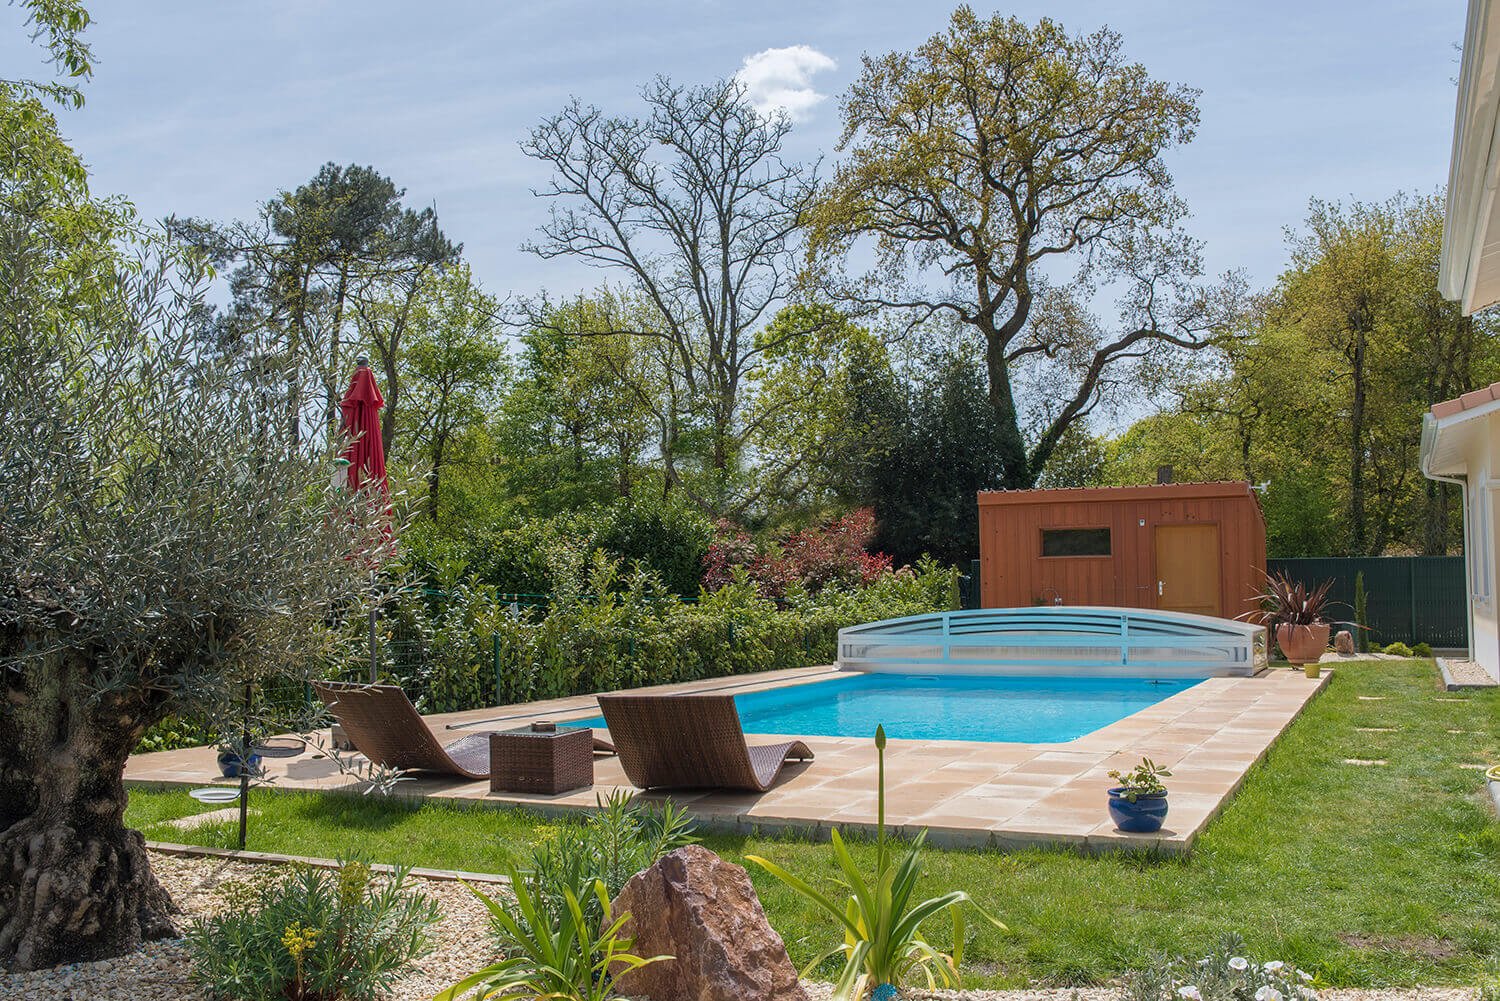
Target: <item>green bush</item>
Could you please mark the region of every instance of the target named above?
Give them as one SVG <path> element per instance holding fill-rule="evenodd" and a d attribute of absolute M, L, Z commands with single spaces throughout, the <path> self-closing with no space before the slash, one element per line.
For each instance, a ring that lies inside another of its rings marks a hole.
<path fill-rule="evenodd" d="M 834 923 L 839 943 L 810 962 L 801 973 L 806 978 L 823 960 L 842 955 L 845 965 L 833 989 L 833 1001 L 855 1001 L 872 995 L 897 997 L 895 989 L 921 976 L 929 987 L 962 988 L 960 971 L 966 935 L 962 906 L 971 903 L 966 892 L 955 890 L 921 901 L 914 896 L 922 873 L 921 854 L 927 832 L 922 829 L 908 845 L 899 846 L 889 841 L 885 823 L 885 732 L 877 725 L 875 739 L 877 754 L 877 830 L 875 867 L 869 877 L 862 873 L 836 827 L 830 831 L 834 861 L 842 876 L 835 884 L 850 895 L 842 901 L 827 895 L 775 863 L 754 854 L 745 857 L 803 897 L 809 906 Z M 946 913 L 951 921 L 951 952 L 944 952 L 927 941 L 920 928 L 924 921 Z M 975 905 L 974 909 L 999 930 L 1006 930 L 1002 923 Z"/>
<path fill-rule="evenodd" d="M 1414 656 L 1425 658 L 1429 658 L 1433 656 L 1433 651 L 1431 646 L 1425 642 L 1420 642 L 1412 646 L 1412 652 Z"/>
<path fill-rule="evenodd" d="M 139 741 L 134 753 L 144 753 L 197 747 L 212 743 L 218 739 L 218 734 L 203 721 L 174 717 L 170 717 L 149 728 Z"/>
<path fill-rule="evenodd" d="M 668 590 L 685 599 L 696 598 L 703 574 L 703 560 L 713 539 L 714 527 L 708 517 L 680 505 L 624 500 L 604 510 L 594 538 L 594 545 L 628 565 L 640 562 L 657 573 Z"/>
<path fill-rule="evenodd" d="M 1413 649 L 1403 642 L 1396 641 L 1385 646 L 1383 652 L 1390 655 L 1408 658 L 1414 656 Z"/>
<path fill-rule="evenodd" d="M 194 977 L 210 996 L 223 1001 L 261 1001 L 292 997 L 302 1001 L 365 1001 L 386 996 L 397 979 L 432 946 L 427 929 L 441 917 L 436 902 L 411 889 L 406 869 L 399 869 L 389 878 L 375 878 L 368 863 L 349 861 L 332 870 L 294 864 L 278 876 L 257 884 L 229 883 L 221 891 L 225 907 L 218 915 L 195 922 L 187 931 L 186 944 L 194 964 Z"/>
<path fill-rule="evenodd" d="M 601 917 L 588 890 L 595 879 L 602 883 L 609 899 L 615 899 L 631 877 L 675 849 L 696 841 L 694 826 L 684 811 L 669 800 L 658 806 L 643 806 L 622 790 L 599 802 L 600 810 L 582 821 L 541 828 L 524 877 L 533 888 L 542 907 L 558 923 L 565 917 L 567 895 L 571 893 L 597 922 Z M 496 926 L 502 948 L 507 951 L 515 945 L 504 938 L 504 929 Z"/>

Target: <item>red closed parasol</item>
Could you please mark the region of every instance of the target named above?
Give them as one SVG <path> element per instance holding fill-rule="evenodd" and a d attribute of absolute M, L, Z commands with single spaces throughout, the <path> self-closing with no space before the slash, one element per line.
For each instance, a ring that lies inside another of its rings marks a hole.
<path fill-rule="evenodd" d="M 379 415 L 385 403 L 366 358 L 360 358 L 350 385 L 340 403 L 343 432 L 351 439 L 341 454 L 349 463 L 347 470 L 348 484 L 352 490 L 375 483 L 382 492 L 388 491 L 385 461 Z"/>

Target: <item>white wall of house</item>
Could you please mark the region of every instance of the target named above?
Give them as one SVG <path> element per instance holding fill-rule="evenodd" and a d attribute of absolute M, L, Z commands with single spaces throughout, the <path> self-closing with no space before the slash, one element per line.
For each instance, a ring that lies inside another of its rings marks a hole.
<path fill-rule="evenodd" d="M 1462 439 L 1464 446 L 1466 524 L 1465 557 L 1471 618 L 1471 657 L 1493 677 L 1500 679 L 1500 614 L 1497 610 L 1496 593 L 1498 574 L 1496 538 L 1500 538 L 1500 506 L 1495 491 L 1500 485 L 1493 472 L 1500 469 L 1500 414 L 1491 413 L 1474 419 Z"/>
<path fill-rule="evenodd" d="M 1463 535 L 1471 658 L 1493 677 L 1500 681 L 1500 543 L 1500 433 L 1500 382 L 1459 399 L 1438 404 L 1424 420 L 1421 450 L 1421 467 L 1424 475 L 1461 486 L 1463 499 Z"/>
<path fill-rule="evenodd" d="M 1459 303 L 1466 315 L 1500 302 L 1500 0 L 1469 0 L 1460 72 L 1438 284 L 1442 295 Z M 1457 399 L 1436 404 L 1423 421 L 1421 466 L 1423 473 L 1431 478 L 1464 484 L 1465 557 L 1468 583 L 1471 657 L 1500 681 L 1500 625 L 1495 592 L 1500 588 L 1496 541 L 1500 535 L 1500 411 L 1500 382 Z"/>
<path fill-rule="evenodd" d="M 1496 539 L 1500 537 L 1500 507 L 1497 503 L 1495 471 L 1500 469 L 1500 414 L 1491 413 L 1474 422 L 1482 426 L 1482 432 L 1471 437 L 1467 495 L 1469 527 L 1465 553 L 1471 609 L 1471 656 L 1493 677 L 1500 679 L 1500 614 L 1497 610 L 1496 594 L 1498 575 Z"/>

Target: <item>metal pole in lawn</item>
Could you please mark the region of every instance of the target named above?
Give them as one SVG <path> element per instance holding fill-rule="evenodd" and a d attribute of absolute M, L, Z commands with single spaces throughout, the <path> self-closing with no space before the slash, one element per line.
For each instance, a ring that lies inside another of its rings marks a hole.
<path fill-rule="evenodd" d="M 252 681 L 247 681 L 245 687 L 245 703 L 242 724 L 239 770 L 240 784 L 238 845 L 241 851 L 245 850 L 247 841 L 248 796 L 250 785 L 251 752 L 250 735 L 250 715 L 252 703 Z"/>
<path fill-rule="evenodd" d="M 370 655 L 370 685 L 377 684 L 378 670 L 377 625 L 376 592 L 376 578 L 373 572 L 371 576 L 370 604 L 368 615 L 368 631 Z"/>

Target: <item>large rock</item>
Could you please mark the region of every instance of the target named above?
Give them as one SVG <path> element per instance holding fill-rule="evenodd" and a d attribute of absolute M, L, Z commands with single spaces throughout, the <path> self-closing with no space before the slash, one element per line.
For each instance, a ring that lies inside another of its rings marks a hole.
<path fill-rule="evenodd" d="M 616 987 L 618 994 L 657 1001 L 807 1001 L 781 939 L 769 924 L 746 871 L 696 844 L 675 850 L 632 878 L 614 902 L 615 913 L 630 912 L 624 933 L 635 940 L 631 951 L 638 956 L 672 955 L 675 959 L 645 966 L 621 977 Z"/>

